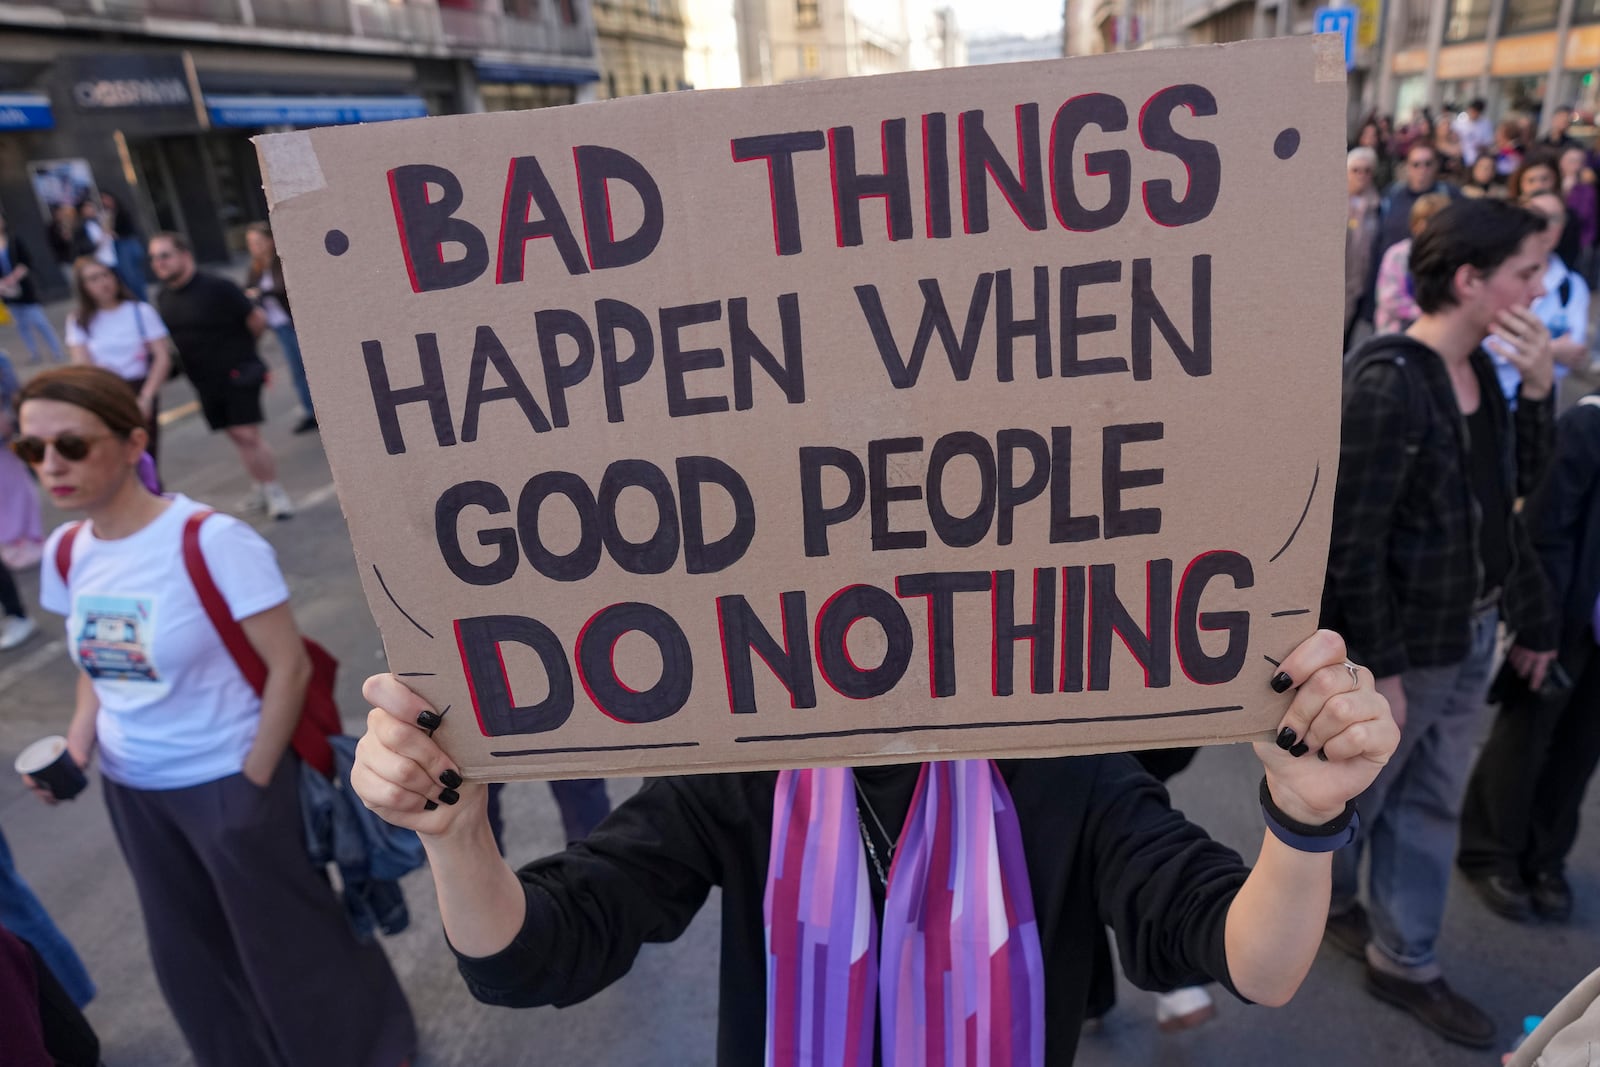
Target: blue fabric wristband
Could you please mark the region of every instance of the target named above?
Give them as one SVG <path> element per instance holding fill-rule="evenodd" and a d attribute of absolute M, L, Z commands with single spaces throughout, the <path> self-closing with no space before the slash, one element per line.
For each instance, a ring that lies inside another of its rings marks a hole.
<path fill-rule="evenodd" d="M 1264 775 L 1260 788 L 1260 800 L 1265 823 L 1269 831 L 1282 843 L 1297 850 L 1312 853 L 1332 852 L 1353 842 L 1359 830 L 1359 816 L 1353 802 L 1347 802 L 1343 813 L 1330 822 L 1315 827 L 1294 820 L 1281 811 L 1273 801 Z"/>

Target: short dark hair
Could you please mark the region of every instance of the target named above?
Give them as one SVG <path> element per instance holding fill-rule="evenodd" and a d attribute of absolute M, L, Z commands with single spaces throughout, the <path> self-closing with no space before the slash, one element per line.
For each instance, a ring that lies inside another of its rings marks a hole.
<path fill-rule="evenodd" d="M 179 232 L 162 230 L 152 235 L 149 243 L 153 243 L 157 240 L 167 240 L 177 252 L 189 254 L 193 253 L 192 245 L 186 236 Z"/>
<path fill-rule="evenodd" d="M 1475 97 L 1468 103 L 1468 110 L 1473 110 L 1482 111 L 1486 110 L 1486 102 L 1484 98 L 1480 97 Z"/>
<path fill-rule="evenodd" d="M 1459 267 L 1468 266 L 1489 274 L 1511 257 L 1528 237 L 1543 231 L 1547 223 L 1543 216 L 1497 198 L 1460 199 L 1433 217 L 1413 244 L 1409 262 L 1418 307 L 1425 315 L 1437 312 L 1457 304 L 1452 284 Z"/>

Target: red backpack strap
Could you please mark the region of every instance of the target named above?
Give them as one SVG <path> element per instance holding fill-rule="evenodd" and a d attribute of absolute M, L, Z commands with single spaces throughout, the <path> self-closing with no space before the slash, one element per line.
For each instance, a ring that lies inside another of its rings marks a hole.
<path fill-rule="evenodd" d="M 56 567 L 60 578 L 64 584 L 69 584 L 69 574 L 73 556 L 74 543 L 83 526 L 83 519 L 72 523 L 67 526 L 57 544 L 55 559 Z"/>
<path fill-rule="evenodd" d="M 263 694 L 268 674 L 267 666 L 250 642 L 241 624 L 235 619 L 212 577 L 200 546 L 201 525 L 213 513 L 207 509 L 192 514 L 186 521 L 183 536 L 183 551 L 184 563 L 200 601 L 219 636 L 244 677 L 258 695 Z"/>

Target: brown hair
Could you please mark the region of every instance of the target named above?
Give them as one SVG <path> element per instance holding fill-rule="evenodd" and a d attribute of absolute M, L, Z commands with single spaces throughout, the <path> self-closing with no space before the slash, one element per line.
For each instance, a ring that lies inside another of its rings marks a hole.
<path fill-rule="evenodd" d="M 76 365 L 50 369 L 37 374 L 21 388 L 16 403 L 17 409 L 30 400 L 47 400 L 69 404 L 87 411 L 100 419 L 116 437 L 127 440 L 136 429 L 146 429 L 146 423 L 131 385 L 111 371 L 98 367 Z"/>
<path fill-rule="evenodd" d="M 87 290 L 83 280 L 83 272 L 96 267 L 108 270 L 117 282 L 118 304 L 134 300 L 131 290 L 114 269 L 105 266 L 92 256 L 79 256 L 73 263 L 71 272 L 73 290 L 77 305 L 73 316 L 80 328 L 87 332 L 91 322 L 101 309 Z"/>
<path fill-rule="evenodd" d="M 1445 193 L 1429 193 L 1419 197 L 1413 204 L 1408 218 L 1410 232 L 1415 236 L 1424 228 L 1431 219 L 1451 203 L 1451 198 Z"/>
<path fill-rule="evenodd" d="M 251 259 L 251 270 L 257 274 L 263 274 L 273 269 L 279 258 L 271 229 L 267 223 L 258 221 L 249 224 L 246 228 L 246 234 L 256 234 L 264 237 L 269 241 L 273 242 L 273 250 L 264 257 L 259 257 L 252 252 Z"/>

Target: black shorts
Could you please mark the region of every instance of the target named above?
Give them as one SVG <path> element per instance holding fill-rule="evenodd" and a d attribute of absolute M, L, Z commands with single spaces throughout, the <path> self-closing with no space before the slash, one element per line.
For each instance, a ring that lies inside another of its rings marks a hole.
<path fill-rule="evenodd" d="M 213 431 L 231 427 L 257 425 L 264 421 L 261 403 L 261 385 L 241 386 L 229 381 L 217 383 L 193 383 L 206 421 Z"/>

